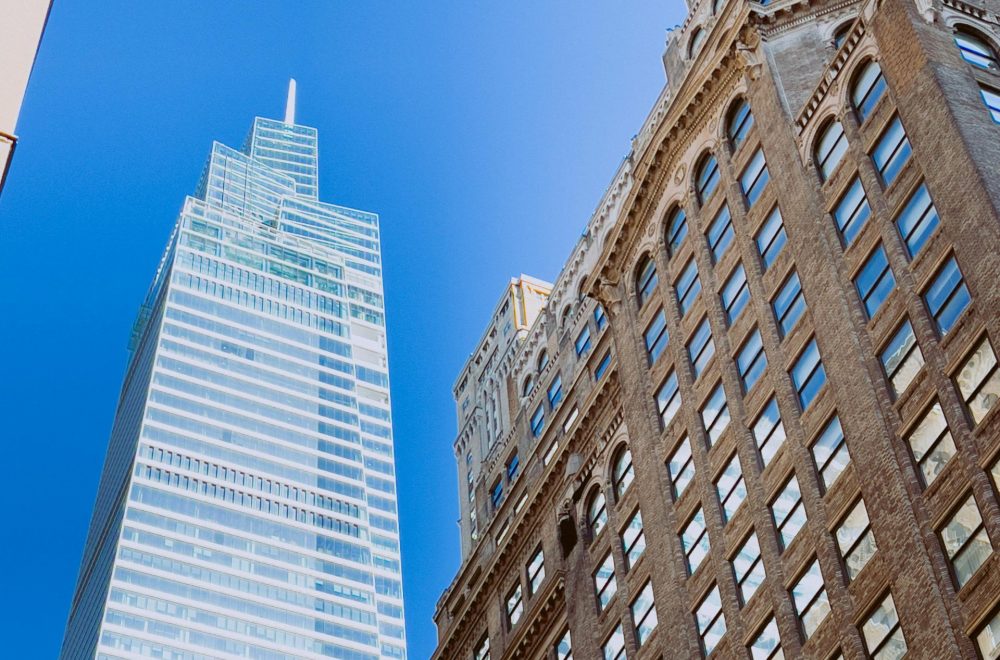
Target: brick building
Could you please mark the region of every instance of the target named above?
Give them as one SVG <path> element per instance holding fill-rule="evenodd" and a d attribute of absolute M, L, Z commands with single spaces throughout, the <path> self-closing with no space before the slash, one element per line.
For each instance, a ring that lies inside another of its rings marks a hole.
<path fill-rule="evenodd" d="M 463 565 L 437 608 L 438 658 L 866 658 L 997 658 L 1000 654 L 1000 415 L 1000 98 L 1000 5 L 994 0 L 700 1 L 668 39 L 664 62 L 669 81 L 551 291 L 544 308 L 506 353 L 506 434 L 485 442 L 475 415 L 462 416 L 455 448 L 462 503 Z M 459 404 L 481 386 L 471 380 L 454 391 Z"/>

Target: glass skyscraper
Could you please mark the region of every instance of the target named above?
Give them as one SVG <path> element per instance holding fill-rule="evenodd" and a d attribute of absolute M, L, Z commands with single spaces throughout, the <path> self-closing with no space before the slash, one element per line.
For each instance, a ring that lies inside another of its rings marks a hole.
<path fill-rule="evenodd" d="M 242 151 L 215 143 L 195 195 L 186 199 L 132 333 L 130 356 L 62 648 L 62 658 L 332 658 L 354 660 L 406 657 L 378 216 L 318 200 L 318 131 L 294 123 L 294 81 L 284 121 L 257 118 Z"/>

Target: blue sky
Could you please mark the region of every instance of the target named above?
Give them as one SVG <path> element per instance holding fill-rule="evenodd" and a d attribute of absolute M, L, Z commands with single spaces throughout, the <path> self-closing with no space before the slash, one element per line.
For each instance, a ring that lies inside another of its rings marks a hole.
<path fill-rule="evenodd" d="M 449 2 L 137 2 L 56 0 L 17 128 L 21 140 L 0 206 L 1 353 L 7 510 L 0 556 L 6 586 L 0 621 L 6 657 L 55 658 L 67 615 L 125 362 L 128 333 L 184 196 L 193 191 L 213 139 L 239 148 L 255 114 L 281 118 L 288 76 L 299 80 L 298 121 L 320 129 L 321 199 L 380 213 L 382 221 L 408 632 L 411 658 L 427 658 L 435 646 L 434 606 L 459 565 L 456 479 L 451 449 L 456 429 L 450 388 L 508 278 L 520 272 L 554 279 L 663 84 L 660 58 L 667 28 L 683 19 L 682 2 Z"/>

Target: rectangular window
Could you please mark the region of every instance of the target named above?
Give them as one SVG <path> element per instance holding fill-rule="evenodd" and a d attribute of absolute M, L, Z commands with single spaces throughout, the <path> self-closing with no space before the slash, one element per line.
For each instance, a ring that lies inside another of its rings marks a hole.
<path fill-rule="evenodd" d="M 657 406 L 663 428 L 667 426 L 673 418 L 680 406 L 681 402 L 681 397 L 679 391 L 678 384 L 675 372 L 671 372 L 667 378 L 657 391 L 656 396 Z"/>
<path fill-rule="evenodd" d="M 854 506 L 837 527 L 835 534 L 840 552 L 850 580 L 854 580 L 875 553 L 877 548 L 864 501 L 859 499 Z"/>
<path fill-rule="evenodd" d="M 908 435 L 907 440 L 921 473 L 925 486 L 929 485 L 944 468 L 956 451 L 955 445 L 939 402 L 935 401 L 918 423 Z"/>
<path fill-rule="evenodd" d="M 715 388 L 701 409 L 701 415 L 708 438 L 709 447 L 713 446 L 718 439 L 728 426 L 730 419 L 730 415 L 723 387 L 721 381 Z"/>
<path fill-rule="evenodd" d="M 870 217 L 870 207 L 860 178 L 855 177 L 852 183 L 838 203 L 833 212 L 837 227 L 843 238 L 844 244 L 849 246 L 860 232 Z"/>
<path fill-rule="evenodd" d="M 544 406 L 540 403 L 535 412 L 533 413 L 530 424 L 532 433 L 534 437 L 538 437 L 541 433 L 544 427 Z"/>
<path fill-rule="evenodd" d="M 772 616 L 754 639 L 750 647 L 752 660 L 783 660 L 784 656 L 780 643 L 780 636 L 776 621 Z"/>
<path fill-rule="evenodd" d="M 484 637 L 477 646 L 472 660 L 490 660 L 490 643 L 488 637 Z"/>
<path fill-rule="evenodd" d="M 779 290 L 773 301 L 772 306 L 782 337 L 786 336 L 793 328 L 801 316 L 806 306 L 799 279 L 796 271 L 792 271 Z"/>
<path fill-rule="evenodd" d="M 605 609 L 617 591 L 617 585 L 614 570 L 613 559 L 610 551 L 604 559 L 598 569 L 594 577 L 596 590 L 600 612 Z"/>
<path fill-rule="evenodd" d="M 644 333 L 644 340 L 649 364 L 654 364 L 663 352 L 668 343 L 669 339 L 664 312 L 661 308 L 655 315 L 652 321 Z"/>
<path fill-rule="evenodd" d="M 706 657 L 711 654 L 726 632 L 726 624 L 721 602 L 719 587 L 715 585 L 698 606 L 696 612 L 696 618 L 703 651 Z"/>
<path fill-rule="evenodd" d="M 523 612 L 523 602 L 521 585 L 517 584 L 515 588 L 508 594 L 506 601 L 506 608 L 508 621 L 511 627 L 517 624 Z"/>
<path fill-rule="evenodd" d="M 785 440 L 785 432 L 776 399 L 772 396 L 753 425 L 753 433 L 756 445 L 761 457 L 763 467 L 767 467 Z"/>
<path fill-rule="evenodd" d="M 956 384 L 976 425 L 980 424 L 987 414 L 1000 397 L 1000 370 L 998 370 L 997 358 L 988 338 L 984 336 L 973 351 L 965 360 L 956 378 Z"/>
<path fill-rule="evenodd" d="M 748 202 L 748 206 L 752 207 L 756 203 L 769 180 L 769 174 L 762 150 L 758 148 L 741 175 L 740 180 L 741 188 Z"/>
<path fill-rule="evenodd" d="M 926 304 L 930 312 L 935 319 L 939 332 L 943 336 L 952 328 L 955 322 L 968 305 L 970 301 L 970 295 L 955 257 L 951 256 L 944 264 L 935 275 L 933 280 L 923 295 Z"/>
<path fill-rule="evenodd" d="M 603 329 L 607 324 L 607 317 L 604 309 L 602 305 L 598 304 L 593 311 L 596 326 L 599 332 Z"/>
<path fill-rule="evenodd" d="M 591 335 L 589 326 L 585 326 L 575 341 L 575 347 L 577 356 L 582 356 L 590 350 L 591 346 Z"/>
<path fill-rule="evenodd" d="M 883 350 L 880 356 L 881 363 L 897 397 L 903 393 L 923 366 L 924 362 L 921 350 L 917 344 L 910 322 L 906 320 Z"/>
<path fill-rule="evenodd" d="M 801 407 L 803 411 L 807 409 L 826 382 L 826 375 L 815 339 L 812 338 L 793 365 L 790 373 L 798 398 Z"/>
<path fill-rule="evenodd" d="M 756 236 L 755 241 L 765 270 L 773 264 L 782 250 L 787 240 L 779 208 L 775 207 L 762 225 Z"/>
<path fill-rule="evenodd" d="M 694 373 L 695 379 L 699 377 L 707 365 L 710 360 L 714 355 L 715 349 L 708 320 L 706 316 L 701 322 L 690 340 L 688 344 L 688 352 Z"/>
<path fill-rule="evenodd" d="M 762 583 L 766 576 L 756 533 L 751 533 L 739 549 L 732 563 L 736 580 L 741 596 L 742 604 L 746 605 Z"/>
<path fill-rule="evenodd" d="M 725 283 L 720 295 L 726 314 L 727 322 L 731 325 L 739 316 L 748 303 L 750 297 L 745 270 L 741 263 L 734 270 Z"/>
<path fill-rule="evenodd" d="M 619 624 L 614 630 L 609 638 L 605 642 L 602 647 L 602 651 L 604 660 L 620 660 L 626 657 L 625 650 L 625 640 L 621 624 Z"/>
<path fill-rule="evenodd" d="M 830 611 L 830 607 L 818 559 L 814 559 L 806 571 L 792 587 L 792 598 L 796 613 L 799 617 L 805 638 L 809 638 L 824 620 Z"/>
<path fill-rule="evenodd" d="M 959 588 L 965 585 L 968 581 L 985 562 L 993 552 L 992 544 L 983 525 L 982 517 L 972 494 L 968 498 L 956 511 L 939 533 L 947 555 L 952 565 L 954 575 Z"/>
<path fill-rule="evenodd" d="M 740 350 L 737 356 L 737 364 L 740 377 L 745 391 L 749 392 L 763 373 L 767 365 L 767 359 L 763 349 L 762 340 L 759 329 L 755 329 Z"/>
<path fill-rule="evenodd" d="M 907 654 L 907 645 L 900 625 L 898 615 L 890 592 L 866 620 L 862 627 L 862 632 L 869 655 L 875 660 L 900 660 Z"/>
<path fill-rule="evenodd" d="M 551 408 L 555 409 L 561 401 L 563 397 L 562 385 L 561 380 L 561 375 L 557 375 L 550 385 L 547 392 L 548 400 Z"/>
<path fill-rule="evenodd" d="M 872 253 L 864 264 L 854 280 L 856 288 L 863 304 L 868 318 L 872 318 L 888 297 L 895 287 L 895 278 L 890 266 L 883 246 L 879 245 Z"/>
<path fill-rule="evenodd" d="M 994 660 L 1000 657 L 1000 607 L 992 615 L 988 621 L 977 634 L 975 640 L 982 657 L 988 660 Z"/>
<path fill-rule="evenodd" d="M 747 492 L 738 455 L 734 454 L 723 470 L 716 482 L 716 490 L 723 509 L 725 523 L 732 519 L 739 507 L 746 498 Z"/>
<path fill-rule="evenodd" d="M 980 85 L 980 90 L 983 101 L 990 113 L 992 120 L 996 123 L 1000 123 L 1000 92 L 986 86 Z"/>
<path fill-rule="evenodd" d="M 710 249 L 712 253 L 714 262 L 718 262 L 725 253 L 732 242 L 734 234 L 731 216 L 728 206 L 724 204 L 710 225 L 708 231 L 707 237 Z"/>
<path fill-rule="evenodd" d="M 507 463 L 506 470 L 508 481 L 513 481 L 516 477 L 518 473 L 519 467 L 519 456 L 515 453 Z"/>
<path fill-rule="evenodd" d="M 680 311 L 682 317 L 687 313 L 701 289 L 701 284 L 698 276 L 697 267 L 694 259 L 692 258 L 685 267 L 682 273 L 675 284 L 675 288 Z"/>
<path fill-rule="evenodd" d="M 595 381 L 599 381 L 607 370 L 610 364 L 611 358 L 611 353 L 609 349 L 603 356 L 596 367 L 594 373 Z"/>
<path fill-rule="evenodd" d="M 695 513 L 682 530 L 681 537 L 682 544 L 685 554 L 689 574 L 693 574 L 710 551 L 709 540 L 705 523 L 703 508 L 699 507 Z"/>
<path fill-rule="evenodd" d="M 641 511 L 637 511 L 630 519 L 622 533 L 622 543 L 628 569 L 632 568 L 642 555 L 646 546 L 641 515 Z"/>
<path fill-rule="evenodd" d="M 914 192 L 895 222 L 901 236 L 907 248 L 908 253 L 911 259 L 918 254 L 939 223 L 939 217 L 925 184 L 921 184 L 918 189 Z"/>
<path fill-rule="evenodd" d="M 824 490 L 828 490 L 848 465 L 850 461 L 850 457 L 843 433 L 839 418 L 834 415 L 810 447 Z"/>
<path fill-rule="evenodd" d="M 911 147 L 899 117 L 895 116 L 889 123 L 887 127 L 877 141 L 871 156 L 873 162 L 883 181 L 887 186 L 893 182 L 911 156 Z"/>
<path fill-rule="evenodd" d="M 657 626 L 658 621 L 651 582 L 647 582 L 631 605 L 631 612 L 636 632 L 637 645 L 641 648 Z"/>
<path fill-rule="evenodd" d="M 807 521 L 806 514 L 802 501 L 799 487 L 796 477 L 792 476 L 770 506 L 774 522 L 779 534 L 783 550 L 790 545 Z"/>
<path fill-rule="evenodd" d="M 566 630 L 555 646 L 555 652 L 556 660 L 573 660 L 572 645 L 572 641 L 570 631 Z"/>
<path fill-rule="evenodd" d="M 491 490 L 491 501 L 495 509 L 498 508 L 503 498 L 503 484 L 501 481 L 497 481 Z"/>
<path fill-rule="evenodd" d="M 527 567 L 529 587 L 529 595 L 533 595 L 537 593 L 539 588 L 544 580 L 545 576 L 544 559 L 543 549 L 539 548 L 531 558 Z"/>
<path fill-rule="evenodd" d="M 695 471 L 689 439 L 685 436 L 668 461 L 668 471 L 669 471 L 675 499 L 679 498 L 693 478 Z"/>

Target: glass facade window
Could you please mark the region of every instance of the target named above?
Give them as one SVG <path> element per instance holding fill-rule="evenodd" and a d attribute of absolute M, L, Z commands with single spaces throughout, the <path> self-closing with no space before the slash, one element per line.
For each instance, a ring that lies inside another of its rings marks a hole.
<path fill-rule="evenodd" d="M 807 409 L 826 382 L 826 375 L 814 337 L 808 343 L 793 365 L 790 373 L 798 398 L 801 407 L 803 411 Z"/>
<path fill-rule="evenodd" d="M 775 618 L 771 616 L 768 621 L 751 643 L 750 649 L 752 660 L 784 660 L 784 655 L 781 647 L 778 627 Z"/>
<path fill-rule="evenodd" d="M 698 606 L 696 612 L 696 618 L 703 651 L 706 657 L 710 655 L 726 633 L 726 625 L 725 618 L 722 608 L 721 598 L 718 586 L 714 585 L 707 595 Z"/>
<path fill-rule="evenodd" d="M 501 503 L 503 499 L 503 482 L 498 480 L 494 485 L 491 490 L 491 501 L 493 505 L 494 509 L 497 509 Z"/>
<path fill-rule="evenodd" d="M 594 577 L 596 592 L 600 611 L 604 611 L 616 593 L 617 589 L 617 584 L 614 569 L 613 559 L 610 551 L 602 561 L 597 570 Z"/>
<path fill-rule="evenodd" d="M 688 344 L 688 352 L 694 373 L 695 380 L 699 377 L 715 353 L 715 349 L 708 320 L 706 317 L 701 322 L 692 336 Z"/>
<path fill-rule="evenodd" d="M 836 540 L 850 580 L 854 580 L 875 553 L 877 548 L 864 501 L 859 499 L 838 526 L 835 531 Z"/>
<path fill-rule="evenodd" d="M 516 452 L 509 460 L 506 466 L 506 470 L 508 481 L 514 481 L 518 475 L 519 467 L 519 456 Z"/>
<path fill-rule="evenodd" d="M 693 479 L 695 470 L 689 439 L 685 436 L 672 454 L 668 461 L 668 469 L 675 499 L 679 498 Z"/>
<path fill-rule="evenodd" d="M 646 543 L 644 535 L 641 511 L 637 510 L 629 520 L 621 536 L 624 555 L 626 559 L 627 569 L 631 569 L 641 557 L 646 547 Z"/>
<path fill-rule="evenodd" d="M 726 252 L 732 243 L 734 237 L 734 233 L 731 215 L 728 206 L 724 204 L 721 208 L 709 227 L 707 235 L 708 244 L 713 257 L 713 262 L 718 262 Z"/>
<path fill-rule="evenodd" d="M 750 294 L 745 270 L 742 264 L 738 264 L 725 283 L 720 295 L 726 315 L 727 322 L 731 325 L 739 316 L 745 308 L 750 298 Z"/>
<path fill-rule="evenodd" d="M 916 341 L 910 321 L 906 320 L 895 333 L 888 344 L 881 352 L 880 359 L 886 374 L 890 381 L 896 396 L 902 395 L 924 364 L 922 353 Z"/>
<path fill-rule="evenodd" d="M 935 401 L 907 436 L 907 440 L 919 468 L 925 486 L 929 485 L 944 468 L 956 451 L 954 442 L 939 403 Z"/>
<path fill-rule="evenodd" d="M 804 637 L 808 639 L 816 630 L 830 612 L 830 606 L 818 560 L 814 559 L 805 572 L 792 587 L 792 598 L 796 613 L 799 618 Z"/>
<path fill-rule="evenodd" d="M 549 357 L 544 349 L 540 354 L 537 361 L 537 370 L 539 373 L 543 372 L 549 363 Z"/>
<path fill-rule="evenodd" d="M 779 290 L 773 301 L 772 306 L 782 337 L 786 336 L 794 327 L 805 309 L 806 305 L 802 291 L 800 281 L 796 271 L 792 271 Z"/>
<path fill-rule="evenodd" d="M 473 660 L 490 660 L 490 641 L 488 636 L 483 638 L 477 646 L 473 656 Z"/>
<path fill-rule="evenodd" d="M 994 550 L 983 524 L 982 518 L 974 497 L 970 494 L 939 532 L 947 556 L 951 563 L 955 579 L 959 588 L 965 585 L 990 556 Z"/>
<path fill-rule="evenodd" d="M 740 177 L 741 188 L 746 198 L 748 206 L 752 207 L 756 202 L 769 181 L 769 174 L 763 152 L 759 147 L 750 160 Z"/>
<path fill-rule="evenodd" d="M 506 601 L 506 611 L 509 624 L 512 627 L 518 623 L 523 612 L 523 606 L 522 589 L 519 582 L 508 595 Z"/>
<path fill-rule="evenodd" d="M 731 110 L 729 116 L 729 120 L 727 124 L 727 134 L 734 151 L 735 151 L 741 146 L 754 123 L 754 119 L 748 102 L 744 99 L 740 99 Z"/>
<path fill-rule="evenodd" d="M 639 307 L 643 306 L 655 290 L 658 282 L 658 277 L 655 264 L 651 259 L 647 258 L 639 272 L 637 280 L 637 296 Z"/>
<path fill-rule="evenodd" d="M 554 410 L 562 400 L 563 394 L 561 379 L 561 375 L 557 374 L 557 375 L 548 388 L 547 395 L 550 407 Z"/>
<path fill-rule="evenodd" d="M 626 657 L 625 644 L 625 639 L 621 624 L 618 624 L 611 635 L 602 646 L 603 660 L 620 660 Z"/>
<path fill-rule="evenodd" d="M 529 595 L 536 595 L 545 577 L 544 557 L 543 548 L 538 548 L 534 555 L 530 559 L 527 567 L 527 571 L 529 588 Z"/>
<path fill-rule="evenodd" d="M 532 416 L 530 423 L 531 430 L 534 437 L 538 437 L 541 433 L 544 427 L 544 414 L 545 412 L 543 404 L 539 404 Z"/>
<path fill-rule="evenodd" d="M 585 355 L 591 348 L 591 332 L 589 326 L 585 326 L 576 338 L 575 345 L 576 355 L 579 357 Z"/>
<path fill-rule="evenodd" d="M 821 132 L 816 144 L 814 157 L 822 180 L 826 181 L 840 163 L 848 148 L 847 140 L 841 122 L 835 120 L 829 123 Z"/>
<path fill-rule="evenodd" d="M 911 196 L 895 222 L 899 232 L 906 246 L 910 258 L 915 257 L 920 251 L 939 224 L 939 217 L 925 184 L 921 184 Z"/>
<path fill-rule="evenodd" d="M 952 255 L 941 267 L 935 275 L 932 281 L 923 295 L 924 300 L 930 312 L 934 318 L 939 332 L 943 336 L 953 327 L 956 321 L 969 304 L 971 298 L 956 260 Z"/>
<path fill-rule="evenodd" d="M 666 234 L 668 251 L 672 255 L 676 253 L 687 234 L 688 230 L 686 219 L 686 215 L 683 209 L 677 207 L 671 215 L 667 225 L 667 230 Z"/>
<path fill-rule="evenodd" d="M 819 474 L 822 487 L 827 490 L 831 487 L 850 462 L 850 457 L 840 422 L 838 417 L 834 416 L 826 425 L 811 446 L 811 452 Z"/>
<path fill-rule="evenodd" d="M 773 519 L 778 532 L 782 548 L 786 548 L 790 545 L 807 521 L 805 509 L 802 502 L 800 489 L 796 477 L 792 476 L 770 506 Z"/>
<path fill-rule="evenodd" d="M 900 660 L 907 654 L 907 646 L 891 593 L 889 593 L 865 621 L 862 627 L 862 634 L 868 652 L 873 660 Z"/>
<path fill-rule="evenodd" d="M 959 31 L 955 33 L 954 38 L 960 54 L 965 61 L 979 68 L 996 71 L 1000 68 L 995 51 L 986 40 L 972 33 Z"/>
<path fill-rule="evenodd" d="M 555 645 L 555 654 L 556 660 L 572 660 L 573 658 L 571 633 L 567 629 Z"/>
<path fill-rule="evenodd" d="M 730 415 L 722 383 L 720 382 L 712 392 L 700 411 L 705 430 L 708 437 L 709 447 L 713 446 L 728 426 L 730 421 Z"/>
<path fill-rule="evenodd" d="M 978 425 L 1000 398 L 1000 370 L 998 370 L 997 358 L 988 338 L 984 336 L 965 360 L 956 377 L 956 383 L 973 421 Z"/>
<path fill-rule="evenodd" d="M 763 582 L 766 576 L 756 533 L 751 533 L 742 544 L 732 562 L 735 577 L 743 605 L 747 604 Z"/>
<path fill-rule="evenodd" d="M 870 115 L 875 106 L 885 93 L 886 84 L 879 64 L 873 60 L 869 60 L 864 66 L 856 77 L 851 92 L 851 100 L 859 118 L 862 122 Z"/>
<path fill-rule="evenodd" d="M 588 513 L 588 524 L 591 530 L 593 538 L 596 538 L 606 526 L 608 519 L 605 496 L 597 489 L 591 496 L 587 509 Z"/>
<path fill-rule="evenodd" d="M 776 399 L 772 396 L 754 423 L 752 430 L 757 448 L 764 468 L 768 466 L 785 440 L 785 432 Z"/>
<path fill-rule="evenodd" d="M 666 321 L 664 313 L 661 308 L 656 314 L 644 333 L 644 340 L 649 364 L 654 364 L 663 352 L 667 345 L 669 340 L 669 334 L 666 327 Z"/>
<path fill-rule="evenodd" d="M 912 152 L 911 147 L 899 117 L 895 116 L 889 123 L 877 141 L 871 155 L 872 160 L 883 182 L 888 186 L 893 182 L 909 159 Z"/>
<path fill-rule="evenodd" d="M 656 401 L 662 427 L 666 428 L 675 416 L 681 405 L 681 397 L 676 376 L 676 372 L 672 371 L 656 392 Z"/>
<path fill-rule="evenodd" d="M 614 462 L 613 477 L 613 484 L 616 497 L 619 499 L 623 496 L 630 486 L 634 479 L 634 470 L 630 452 L 627 448 L 623 448 L 618 453 Z"/>
<path fill-rule="evenodd" d="M 730 521 L 746 498 L 747 493 L 740 462 L 738 454 L 734 454 L 726 465 L 716 481 L 716 491 L 723 509 L 723 517 L 725 522 Z"/>
<path fill-rule="evenodd" d="M 763 349 L 762 340 L 759 329 L 755 329 L 741 348 L 737 356 L 737 365 L 740 377 L 745 391 L 749 392 L 758 381 L 767 366 L 767 359 Z"/>
<path fill-rule="evenodd" d="M 599 381 L 607 371 L 611 361 L 611 351 L 607 350 L 596 366 L 594 372 L 595 381 Z"/>
<path fill-rule="evenodd" d="M 975 641 L 982 658 L 986 660 L 995 660 L 1000 657 L 1000 608 L 995 610 L 986 623 L 976 634 Z"/>
<path fill-rule="evenodd" d="M 872 318 L 895 288 L 895 278 L 882 245 L 880 243 L 868 258 L 856 276 L 854 282 L 868 318 Z"/>
<path fill-rule="evenodd" d="M 699 507 L 698 509 L 684 527 L 681 534 L 681 539 L 689 574 L 694 574 L 710 551 L 710 546 L 705 521 L 703 508 Z"/>
<path fill-rule="evenodd" d="M 779 208 L 775 207 L 762 225 L 755 238 L 756 245 L 765 270 L 773 264 L 787 242 L 787 238 Z"/>
<path fill-rule="evenodd" d="M 632 604 L 630 608 L 636 634 L 637 645 L 641 648 L 655 629 L 658 622 L 651 582 L 647 581 Z"/>
<path fill-rule="evenodd" d="M 601 332 L 607 324 L 607 318 L 605 310 L 601 304 L 597 304 L 594 309 L 593 313 L 597 330 Z"/>
<path fill-rule="evenodd" d="M 681 316 L 685 316 L 688 311 L 697 297 L 701 290 L 701 285 L 694 259 L 692 258 L 685 267 L 683 271 L 675 284 L 675 289 Z"/>
<path fill-rule="evenodd" d="M 838 229 L 846 246 L 851 245 L 870 217 L 871 213 L 869 203 L 863 186 L 859 177 L 855 177 L 833 210 L 833 215 Z"/>
<path fill-rule="evenodd" d="M 696 188 L 699 202 L 703 204 L 709 199 L 717 187 L 719 180 L 719 169 L 718 164 L 714 156 L 708 153 L 702 160 L 698 168 L 696 183 Z"/>
<path fill-rule="evenodd" d="M 992 120 L 996 123 L 1000 123 L 1000 91 L 984 85 L 980 85 L 980 93 L 984 103 L 988 110 Z"/>

